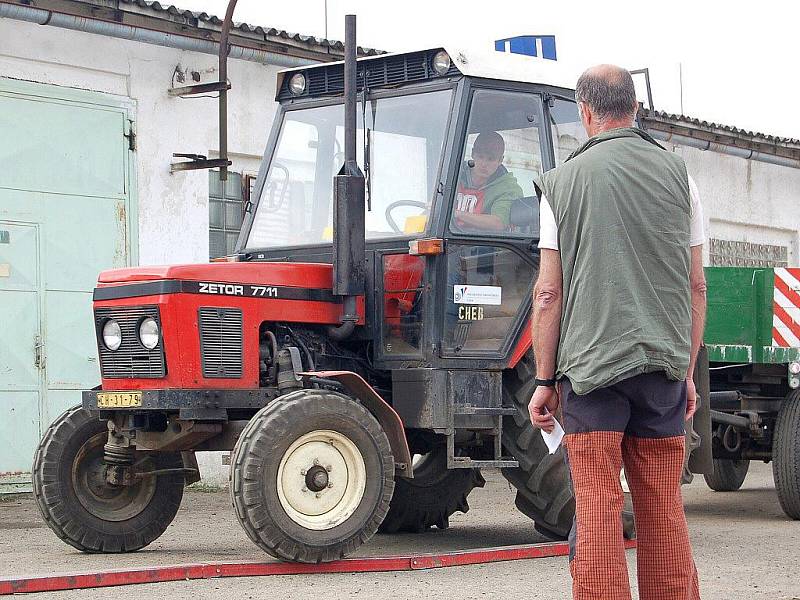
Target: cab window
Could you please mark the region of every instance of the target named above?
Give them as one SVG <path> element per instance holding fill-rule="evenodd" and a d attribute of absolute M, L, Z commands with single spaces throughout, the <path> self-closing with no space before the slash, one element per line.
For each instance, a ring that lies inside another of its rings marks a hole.
<path fill-rule="evenodd" d="M 549 119 L 554 146 L 555 164 L 557 166 L 565 162 L 570 155 L 588 139 L 578 113 L 577 105 L 574 101 L 556 98 L 549 110 Z"/>
<path fill-rule="evenodd" d="M 457 233 L 492 235 L 515 235 L 528 236 L 538 234 L 538 203 L 535 198 L 534 180 L 542 173 L 542 109 L 540 97 L 536 94 L 490 90 L 476 90 L 472 98 L 464 148 L 461 158 L 450 223 L 450 230 Z"/>

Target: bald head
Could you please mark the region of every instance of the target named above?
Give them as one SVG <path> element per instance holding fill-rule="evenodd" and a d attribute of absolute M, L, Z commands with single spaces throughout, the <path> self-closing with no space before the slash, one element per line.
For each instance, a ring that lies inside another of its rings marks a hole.
<path fill-rule="evenodd" d="M 577 101 L 585 103 L 598 121 L 618 122 L 623 121 L 634 121 L 637 109 L 637 105 L 634 84 L 631 75 L 626 69 L 613 65 L 604 64 L 589 68 L 578 79 L 575 93 Z"/>

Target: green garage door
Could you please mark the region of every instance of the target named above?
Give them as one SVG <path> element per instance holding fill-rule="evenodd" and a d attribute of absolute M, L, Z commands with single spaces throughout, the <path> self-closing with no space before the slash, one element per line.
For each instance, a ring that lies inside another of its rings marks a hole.
<path fill-rule="evenodd" d="M 80 403 L 80 390 L 98 385 L 99 373 L 91 310 L 91 293 L 100 270 L 131 265 L 132 153 L 130 149 L 131 109 L 128 101 L 100 94 L 0 79 L 0 287 L 0 491 L 13 491 L 26 484 L 35 446 L 47 425 L 68 407 Z"/>

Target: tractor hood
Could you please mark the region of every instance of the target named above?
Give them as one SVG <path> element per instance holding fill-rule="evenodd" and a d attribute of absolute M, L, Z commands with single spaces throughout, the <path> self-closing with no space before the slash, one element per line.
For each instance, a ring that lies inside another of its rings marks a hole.
<path fill-rule="evenodd" d="M 202 264 L 144 266 L 114 269 L 101 272 L 98 278 L 98 287 L 146 282 L 151 281 L 180 280 L 228 283 L 244 283 L 260 285 L 278 285 L 309 288 L 330 289 L 332 285 L 332 265 L 317 263 L 270 263 L 221 262 Z"/>
<path fill-rule="evenodd" d="M 105 271 L 100 274 L 94 293 L 94 300 L 109 300 L 136 297 L 186 293 L 193 294 L 292 299 L 307 299 L 318 298 L 331 302 L 339 301 L 332 295 L 333 266 L 329 264 L 313 263 L 264 262 L 254 263 L 221 262 L 206 264 L 132 267 Z"/>

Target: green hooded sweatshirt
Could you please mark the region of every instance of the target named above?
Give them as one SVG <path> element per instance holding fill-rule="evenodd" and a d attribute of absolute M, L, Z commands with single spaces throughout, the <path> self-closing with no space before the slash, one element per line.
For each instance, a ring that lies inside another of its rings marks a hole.
<path fill-rule="evenodd" d="M 524 196 L 524 192 L 517 182 L 516 177 L 501 165 L 482 187 L 475 187 L 471 177 L 471 170 L 466 166 L 459 181 L 456 203 L 456 210 L 481 214 L 491 214 L 497 216 L 507 227 L 510 223 L 510 211 L 513 201 Z"/>

